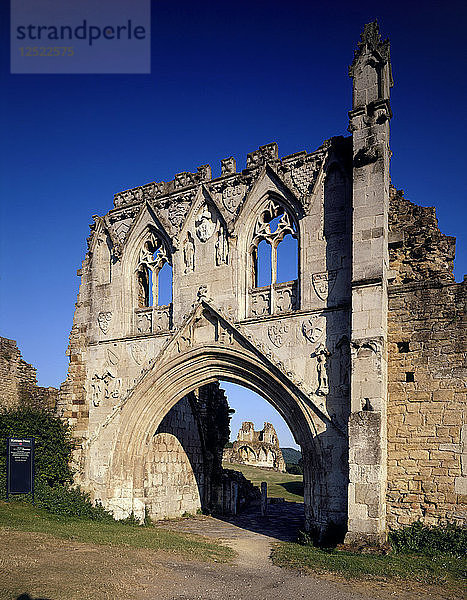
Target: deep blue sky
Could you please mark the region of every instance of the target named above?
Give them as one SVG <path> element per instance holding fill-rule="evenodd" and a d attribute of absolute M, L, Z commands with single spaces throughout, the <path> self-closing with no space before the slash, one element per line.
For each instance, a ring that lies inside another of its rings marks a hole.
<path fill-rule="evenodd" d="M 389 36 L 395 84 L 391 100 L 394 117 L 391 124 L 392 180 L 414 203 L 436 207 L 441 231 L 457 237 L 456 280 L 460 280 L 467 271 L 465 190 L 466 88 L 465 66 L 467 13 L 464 1 L 401 3 L 288 1 L 184 2 L 160 0 L 152 4 L 152 75 L 9 75 L 9 23 L 6 3 L 2 2 L 1 37 L 1 248 L 1 335 L 17 340 L 25 359 L 37 366 L 40 384 L 57 386 L 65 378 L 67 365 L 65 353 L 78 287 L 76 272 L 84 256 L 91 215 L 106 213 L 112 206 L 113 193 L 151 181 L 172 179 L 174 174 L 209 162 L 217 176 L 221 159 L 234 154 L 241 169 L 247 153 L 275 139 L 281 156 L 303 149 L 312 150 L 332 135 L 346 135 L 351 98 L 351 82 L 346 73 L 364 23 L 377 17 L 384 37 Z"/>

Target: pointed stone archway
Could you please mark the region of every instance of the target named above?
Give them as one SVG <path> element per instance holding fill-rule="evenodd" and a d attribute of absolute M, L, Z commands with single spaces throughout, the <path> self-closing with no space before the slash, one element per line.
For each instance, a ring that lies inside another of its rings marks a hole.
<path fill-rule="evenodd" d="M 153 182 L 115 195 L 113 209 L 92 223 L 88 251 L 80 272 L 81 282 L 69 346 L 70 368 L 60 395 L 60 412 L 74 428 L 76 482 L 119 517 L 142 513 L 164 490 L 151 495 L 149 479 L 163 480 L 168 468 L 161 463 L 160 473 L 147 468 L 148 456 L 155 456 L 151 441 L 158 434 L 161 452 L 174 429 L 157 430 L 184 398 L 187 414 L 179 414 L 187 432 L 216 430 L 215 420 L 189 396 L 221 379 L 252 388 L 275 407 L 288 424 L 304 455 L 306 526 L 322 538 L 331 529 L 347 530 L 347 541 L 363 538 L 378 543 L 386 538 L 387 323 L 390 88 L 392 84 L 388 42 L 382 42 L 375 23 L 365 28 L 350 70 L 354 86 L 349 138 L 333 137 L 311 152 L 302 151 L 279 159 L 277 143 L 268 144 L 247 155 L 246 168 L 238 173 L 232 156 L 221 161 L 221 176 L 213 179 L 209 165 L 201 165 L 195 173 L 181 172 L 168 182 Z M 291 282 L 278 278 L 279 246 L 289 234 L 297 244 L 297 255 L 292 258 L 298 276 Z M 168 262 L 173 272 L 172 303 L 160 305 L 156 291 L 158 272 Z M 258 245 L 270 245 L 270 285 L 258 286 Z M 200 432 L 199 443 L 208 461 L 210 453 Z M 205 491 L 212 484 L 207 473 L 200 473 Z M 163 517 L 168 511 L 161 505 L 157 514 Z M 155 287 L 151 300 L 150 279 Z"/>

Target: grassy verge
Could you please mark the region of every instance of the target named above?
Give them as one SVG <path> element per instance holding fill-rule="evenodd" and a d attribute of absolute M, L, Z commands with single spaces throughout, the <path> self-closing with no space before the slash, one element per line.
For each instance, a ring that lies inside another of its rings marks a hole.
<path fill-rule="evenodd" d="M 0 528 L 21 531 L 43 533 L 59 538 L 90 544 L 118 546 L 156 550 L 162 550 L 196 558 L 202 560 L 214 560 L 218 562 L 225 562 L 232 558 L 233 552 L 230 548 L 211 542 L 200 536 L 172 532 L 156 527 L 148 526 L 140 527 L 117 522 L 99 522 L 54 515 L 25 503 L 0 501 Z"/>
<path fill-rule="evenodd" d="M 439 555 L 430 557 L 421 555 L 393 554 L 382 556 L 366 554 L 357 554 L 341 551 L 320 549 L 309 546 L 305 546 L 294 543 L 279 543 L 273 548 L 272 557 L 273 561 L 276 565 L 312 573 L 334 573 L 349 579 L 363 579 L 372 578 L 382 580 L 394 579 L 415 581 L 429 585 L 445 586 L 453 592 L 452 598 L 456 597 L 456 593 L 460 594 L 465 584 L 467 559 L 447 555 Z"/>
<path fill-rule="evenodd" d="M 277 497 L 282 497 L 289 501 L 298 502 L 303 502 L 303 476 L 277 472 L 269 469 L 245 465 L 225 463 L 222 465 L 227 469 L 233 469 L 240 472 L 255 485 L 259 487 L 262 481 L 266 481 L 268 485 L 268 497 L 274 498 Z"/>

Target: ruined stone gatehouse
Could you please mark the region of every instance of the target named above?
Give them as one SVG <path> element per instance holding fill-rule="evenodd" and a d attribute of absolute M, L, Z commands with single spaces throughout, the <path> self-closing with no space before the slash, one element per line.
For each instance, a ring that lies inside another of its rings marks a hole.
<path fill-rule="evenodd" d="M 77 482 L 118 517 L 149 514 L 157 519 L 207 505 L 222 508 L 225 492 L 219 470 L 222 449 L 228 438 L 228 409 L 217 382 L 224 380 L 246 386 L 272 404 L 287 423 L 303 456 L 306 529 L 320 539 L 340 532 L 349 541 L 365 539 L 373 543 L 385 540 L 388 525 L 401 525 L 419 517 L 429 522 L 465 517 L 466 484 L 465 443 L 465 283 L 455 283 L 452 274 L 454 240 L 439 233 L 433 209 L 418 208 L 391 187 L 389 169 L 390 90 L 393 84 L 388 41 L 382 41 L 376 23 L 366 25 L 349 70 L 354 85 L 348 137 L 332 137 L 314 149 L 280 157 L 277 143 L 267 144 L 248 154 L 245 167 L 238 169 L 233 157 L 221 160 L 221 175 L 213 179 L 209 165 L 201 165 L 196 173 L 180 172 L 169 182 L 154 182 L 116 194 L 111 211 L 93 218 L 86 256 L 78 273 L 81 281 L 68 351 L 70 362 L 67 379 L 61 388 L 59 411 L 75 427 Z M 284 281 L 278 266 L 285 243 L 295 248 L 295 276 Z M 263 286 L 257 276 L 265 255 L 271 279 Z"/>
<path fill-rule="evenodd" d="M 274 427 L 271 423 L 265 422 L 263 429 L 259 431 L 255 431 L 253 422 L 243 422 L 237 436 L 237 440 L 233 443 L 232 448 L 225 448 L 223 454 L 223 461 L 230 463 L 235 463 L 273 469 L 281 472 L 285 472 L 286 468 L 284 459 L 279 445 L 279 441 Z"/>

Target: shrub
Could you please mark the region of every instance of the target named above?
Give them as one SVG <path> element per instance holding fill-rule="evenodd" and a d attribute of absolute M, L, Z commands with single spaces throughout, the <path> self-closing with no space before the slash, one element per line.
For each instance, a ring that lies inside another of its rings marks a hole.
<path fill-rule="evenodd" d="M 8 437 L 35 437 L 35 504 L 51 513 L 71 517 L 80 517 L 93 520 L 113 520 L 112 516 L 99 504 L 94 505 L 88 495 L 76 487 L 70 487 L 73 477 L 69 464 L 72 448 L 72 440 L 69 426 L 47 409 L 28 406 L 8 410 L 4 408 L 0 408 L 0 498 L 6 498 L 6 442 Z M 18 500 L 31 501 L 33 497 L 29 494 L 15 496 Z"/>
<path fill-rule="evenodd" d="M 286 472 L 290 474 L 303 475 L 303 470 L 301 465 L 297 464 L 290 463 L 286 463 Z"/>
<path fill-rule="evenodd" d="M 0 408 L 0 471 L 5 479 L 6 463 L 6 442 L 8 437 L 35 437 L 35 464 L 36 482 L 44 481 L 50 486 L 61 485 L 72 482 L 73 477 L 69 464 L 72 448 L 71 434 L 69 426 L 48 410 L 30 407 L 23 407 L 9 410 Z M 5 497 L 5 485 L 3 484 L 0 491 L 1 497 Z"/>
<path fill-rule="evenodd" d="M 67 484 L 63 485 L 60 484 L 53 487 L 49 486 L 44 481 L 39 481 L 35 493 L 35 503 L 38 507 L 46 509 L 49 513 L 70 517 L 74 517 L 83 518 L 95 521 L 114 521 L 113 516 L 103 508 L 101 504 L 93 504 L 89 496 L 77 487 L 71 487 Z"/>
<path fill-rule="evenodd" d="M 417 521 L 406 527 L 401 529 L 391 531 L 389 537 L 394 550 L 400 553 L 419 553 L 427 555 L 444 554 L 465 555 L 467 548 L 467 526 L 448 522 L 439 526 L 428 526 L 419 521 Z"/>

